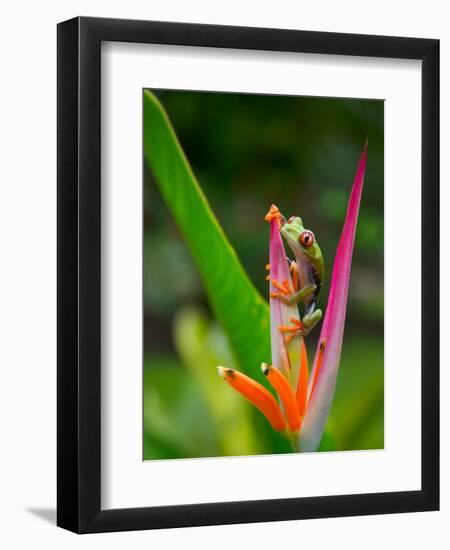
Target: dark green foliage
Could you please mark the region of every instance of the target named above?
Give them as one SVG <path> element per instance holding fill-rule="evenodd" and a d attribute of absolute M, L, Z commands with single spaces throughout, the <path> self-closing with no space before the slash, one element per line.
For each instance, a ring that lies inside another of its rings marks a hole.
<path fill-rule="evenodd" d="M 144 191 L 144 296 L 146 372 L 144 457 L 153 458 L 284 452 L 291 450 L 284 439 L 272 431 L 263 417 L 245 404 L 229 402 L 220 379 L 204 375 L 205 368 L 211 373 L 218 361 L 236 366 L 261 382 L 260 362 L 270 359 L 269 320 L 264 266 L 268 258 L 268 225 L 262 220 L 272 201 L 287 215 L 300 215 L 318 239 L 325 258 L 326 280 L 319 307 L 325 308 L 330 274 L 356 164 L 366 137 L 369 141 L 369 155 L 354 254 L 344 346 L 335 399 L 320 450 L 379 448 L 383 446 L 384 421 L 383 408 L 383 101 L 160 91 L 144 93 L 144 152 L 146 161 Z M 180 344 L 180 331 L 189 335 L 198 323 L 204 328 L 192 339 L 194 354 Z M 182 327 L 173 320 L 193 305 L 207 310 L 191 316 Z M 307 337 L 310 362 L 320 328 Z M 216 318 L 226 333 L 211 342 L 208 335 L 221 330 L 212 319 Z M 222 407 L 211 406 L 210 393 Z M 237 430 L 236 415 L 243 419 Z M 194 450 L 188 434 L 196 441 Z"/>

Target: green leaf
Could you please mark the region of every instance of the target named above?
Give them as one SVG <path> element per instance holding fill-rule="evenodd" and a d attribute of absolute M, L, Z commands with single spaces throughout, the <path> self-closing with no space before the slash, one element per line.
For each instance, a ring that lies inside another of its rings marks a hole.
<path fill-rule="evenodd" d="M 325 431 L 322 436 L 320 444 L 318 450 L 320 452 L 336 451 L 336 443 L 333 437 L 330 433 L 330 432 Z"/>
<path fill-rule="evenodd" d="M 369 449 L 384 448 L 384 372 L 383 365 L 384 349 L 382 336 L 370 335 L 360 331 L 348 334 L 343 346 L 341 365 L 335 396 L 327 426 L 334 438 L 338 450 Z"/>
<path fill-rule="evenodd" d="M 208 411 L 208 407 L 199 388 L 195 381 L 177 362 L 172 359 L 153 357 L 151 361 L 146 361 L 144 367 L 144 459 L 216 456 L 220 455 L 216 433 Z"/>
<path fill-rule="evenodd" d="M 218 323 L 210 320 L 202 310 L 191 306 L 181 309 L 177 314 L 174 321 L 174 341 L 178 354 L 186 367 L 188 372 L 197 383 L 209 410 L 221 448 L 221 456 L 232 456 L 257 454 L 267 452 L 267 448 L 262 448 L 252 422 L 252 408 L 237 392 L 231 391 L 229 386 L 218 379 L 216 367 L 220 364 L 225 364 L 231 368 L 235 367 L 224 333 Z"/>
<path fill-rule="evenodd" d="M 146 90 L 144 94 L 144 153 L 146 161 L 156 180 L 161 193 L 188 245 L 201 276 L 212 309 L 228 336 L 231 346 L 241 370 L 252 376 L 259 377 L 261 361 L 270 361 L 269 311 L 268 305 L 249 279 L 236 254 L 214 215 L 196 179 L 163 107 L 152 93 Z"/>

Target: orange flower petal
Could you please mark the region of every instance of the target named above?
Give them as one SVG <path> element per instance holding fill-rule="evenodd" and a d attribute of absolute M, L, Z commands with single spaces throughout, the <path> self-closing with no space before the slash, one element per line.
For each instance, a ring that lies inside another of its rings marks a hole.
<path fill-rule="evenodd" d="M 297 405 L 296 398 L 288 381 L 284 375 L 277 369 L 264 363 L 261 365 L 262 371 L 277 392 L 283 405 L 287 420 L 288 420 L 289 427 L 292 432 L 298 432 L 301 424 L 301 420 Z"/>
<path fill-rule="evenodd" d="M 228 369 L 218 366 L 219 375 L 230 385 L 264 414 L 274 430 L 279 431 L 285 429 L 285 421 L 280 408 L 273 395 L 263 386 L 249 377 L 233 369 Z"/>
<path fill-rule="evenodd" d="M 306 410 L 307 400 L 308 385 L 309 373 L 307 351 L 304 339 L 303 337 L 301 340 L 301 357 L 299 377 L 296 393 L 296 398 L 300 416 L 303 418 Z"/>

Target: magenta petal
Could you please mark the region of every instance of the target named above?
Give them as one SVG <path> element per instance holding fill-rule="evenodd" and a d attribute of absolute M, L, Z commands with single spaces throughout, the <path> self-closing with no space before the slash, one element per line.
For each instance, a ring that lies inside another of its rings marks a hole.
<path fill-rule="evenodd" d="M 299 451 L 315 451 L 319 446 L 332 401 L 334 393 L 339 366 L 343 339 L 352 256 L 367 157 L 367 141 L 359 162 L 350 197 L 345 221 L 338 246 L 334 263 L 327 306 L 320 336 L 319 343 L 325 340 L 326 344 L 321 366 L 313 392 L 311 385 L 317 364 L 317 351 L 312 373 L 310 379 L 309 400 L 299 439 Z"/>
<path fill-rule="evenodd" d="M 291 319 L 295 319 L 299 320 L 298 305 L 288 305 L 276 298 L 270 298 L 271 349 L 272 353 L 272 364 L 279 369 L 283 371 L 291 382 L 294 388 L 298 379 L 300 348 L 300 336 L 295 336 L 289 345 L 285 344 L 284 336 L 278 328 L 282 325 L 292 325 Z M 288 281 L 289 286 L 292 290 L 292 281 L 288 263 L 285 251 L 279 229 L 277 219 L 273 219 L 270 223 L 270 277 L 282 284 L 284 281 Z M 278 292 L 278 289 L 270 282 L 270 292 Z"/>

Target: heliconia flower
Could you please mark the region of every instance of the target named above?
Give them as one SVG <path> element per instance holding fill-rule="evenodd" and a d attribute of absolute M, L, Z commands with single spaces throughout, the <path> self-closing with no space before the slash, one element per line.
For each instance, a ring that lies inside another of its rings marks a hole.
<path fill-rule="evenodd" d="M 321 330 L 317 352 L 311 377 L 312 381 L 308 389 L 308 405 L 299 440 L 299 451 L 314 451 L 319 446 L 334 394 L 340 360 L 343 339 L 354 242 L 364 179 L 367 157 L 368 142 L 366 141 L 357 169 L 349 201 L 343 229 L 339 241 L 334 262 L 327 306 Z M 326 342 L 324 353 L 320 354 L 320 347 Z"/>
<path fill-rule="evenodd" d="M 236 370 L 218 367 L 219 375 L 261 411 L 276 431 L 284 431 L 296 444 L 297 451 L 315 451 L 319 446 L 333 398 L 339 366 L 343 339 L 353 248 L 367 157 L 367 141 L 358 165 L 349 201 L 346 217 L 335 257 L 327 306 L 311 374 L 309 375 L 307 354 L 298 306 L 285 299 L 298 290 L 298 279 L 292 277 L 279 229 L 286 222 L 277 207 L 273 204 L 265 218 L 270 224 L 270 259 L 268 279 L 270 283 L 270 309 L 272 364 L 261 363 L 262 372 L 278 395 L 279 403 L 264 386 Z"/>
<path fill-rule="evenodd" d="M 270 263 L 266 266 L 269 271 L 267 278 L 270 282 L 271 289 L 270 296 L 270 313 L 272 364 L 283 372 L 294 388 L 297 384 L 299 371 L 299 348 L 298 343 L 294 337 L 301 327 L 299 312 L 297 304 L 287 304 L 278 298 L 279 294 L 289 296 L 296 289 L 294 284 L 286 257 L 286 254 L 279 229 L 284 222 L 284 219 L 276 206 L 272 206 L 265 218 L 270 224 Z"/>

